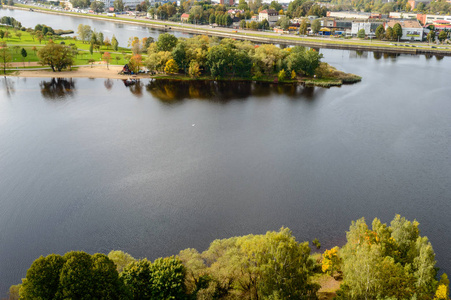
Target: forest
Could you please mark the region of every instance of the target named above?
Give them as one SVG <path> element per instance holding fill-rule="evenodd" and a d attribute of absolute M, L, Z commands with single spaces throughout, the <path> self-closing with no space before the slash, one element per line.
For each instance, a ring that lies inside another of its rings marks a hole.
<path fill-rule="evenodd" d="M 93 255 L 80 251 L 69 252 L 62 256 L 55 254 L 39 257 L 33 262 L 21 284 L 10 287 L 10 299 L 295 299 L 319 299 L 323 296 L 321 290 L 323 282 L 335 281 L 341 286 L 332 292 L 336 299 L 449 299 L 449 280 L 444 272 L 438 280 L 435 253 L 427 237 L 420 235 L 419 223 L 397 215 L 388 226 L 375 217 L 370 228 L 363 218 L 353 221 L 346 235 L 346 243 L 340 248 L 336 247 L 320 252 L 321 243 L 315 238 L 313 254 L 308 242 L 298 242 L 290 229 L 282 227 L 279 231 L 269 231 L 265 234 L 240 236 L 213 241 L 205 251 L 199 252 L 195 249 L 184 249 L 174 256 L 156 259 L 152 262 L 145 258 L 135 259 L 130 254 L 117 250 L 112 251 L 107 255 L 97 253 Z"/>

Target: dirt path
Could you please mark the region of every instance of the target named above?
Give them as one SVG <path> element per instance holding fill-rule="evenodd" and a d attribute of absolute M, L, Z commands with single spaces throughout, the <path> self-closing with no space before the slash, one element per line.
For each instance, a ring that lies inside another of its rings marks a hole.
<path fill-rule="evenodd" d="M 122 70 L 122 66 L 109 66 L 109 69 L 107 69 L 106 65 L 95 65 L 92 67 L 79 67 L 78 69 L 70 71 L 54 72 L 50 70 L 35 70 L 19 71 L 9 76 L 24 77 L 36 77 L 59 78 L 106 78 L 117 79 L 140 78 L 149 78 L 149 75 L 142 74 L 138 75 L 123 75 L 117 74 Z"/>

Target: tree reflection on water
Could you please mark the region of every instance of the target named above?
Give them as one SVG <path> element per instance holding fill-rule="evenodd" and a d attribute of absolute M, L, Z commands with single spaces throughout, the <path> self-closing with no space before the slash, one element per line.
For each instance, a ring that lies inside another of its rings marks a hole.
<path fill-rule="evenodd" d="M 266 97 L 270 95 L 283 95 L 291 97 L 303 97 L 309 99 L 313 98 L 314 87 L 305 87 L 301 85 L 293 84 L 280 84 L 228 81 L 189 81 L 167 80 L 152 80 L 146 86 L 146 90 L 154 97 L 164 102 L 174 102 L 181 101 L 185 99 L 192 99 L 207 100 L 219 102 L 226 102 L 234 100 L 244 99 L 250 97 Z"/>
<path fill-rule="evenodd" d="M 3 87 L 3 88 L 5 92 L 7 97 L 9 98 L 15 93 L 14 82 L 9 78 L 5 76 L 4 77 L 2 81 Z"/>
<path fill-rule="evenodd" d="M 75 90 L 75 83 L 71 78 L 67 79 L 61 78 L 53 78 L 49 81 L 41 81 L 40 85 L 41 93 L 44 98 L 51 99 L 63 99 L 67 97 L 71 97 L 74 96 Z"/>

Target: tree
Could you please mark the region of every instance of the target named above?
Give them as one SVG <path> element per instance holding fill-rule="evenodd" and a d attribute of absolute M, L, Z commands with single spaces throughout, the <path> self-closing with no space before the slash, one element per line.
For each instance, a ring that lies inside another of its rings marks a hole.
<path fill-rule="evenodd" d="M 160 258 L 155 260 L 150 266 L 151 276 L 150 282 L 152 299 L 185 299 L 186 295 L 185 279 L 186 270 L 179 258 L 172 257 Z"/>
<path fill-rule="evenodd" d="M 73 64 L 73 55 L 70 47 L 64 45 L 58 44 L 54 44 L 53 42 L 48 44 L 42 48 L 36 53 L 39 59 L 39 63 L 43 65 L 49 65 L 53 71 L 60 71 L 65 68 Z"/>
<path fill-rule="evenodd" d="M 375 34 L 377 39 L 382 40 L 385 36 L 385 29 L 383 25 L 379 25 L 376 29 Z"/>
<path fill-rule="evenodd" d="M 364 30 L 363 28 L 359 30 L 357 34 L 357 37 L 362 39 L 365 38 L 366 35 L 365 30 L 365 28 Z"/>
<path fill-rule="evenodd" d="M 441 43 L 442 43 L 446 40 L 448 35 L 446 31 L 444 30 L 443 30 L 439 33 L 438 38 Z"/>
<path fill-rule="evenodd" d="M 277 22 L 277 23 L 283 30 L 287 30 L 290 25 L 290 18 L 286 16 L 284 16 L 280 18 Z"/>
<path fill-rule="evenodd" d="M 113 3 L 114 10 L 117 12 L 122 12 L 124 9 L 124 5 L 123 0 L 115 0 Z"/>
<path fill-rule="evenodd" d="M 393 34 L 394 36 L 393 28 L 389 26 L 388 26 L 386 30 L 385 36 L 386 34 L 386 39 L 391 40 L 393 40 L 394 39 Z"/>
<path fill-rule="evenodd" d="M 21 55 L 23 58 L 23 63 L 24 61 L 27 56 L 27 52 L 23 47 L 21 50 Z"/>
<path fill-rule="evenodd" d="M 299 30 L 299 34 L 305 35 L 307 33 L 308 23 L 307 25 L 307 20 L 304 18 L 301 23 L 300 26 Z"/>
<path fill-rule="evenodd" d="M 322 258 L 322 271 L 332 276 L 334 275 L 334 271 L 336 271 L 338 266 L 340 263 L 340 259 L 338 254 L 339 248 L 337 247 L 333 247 L 333 248 L 324 252 Z"/>
<path fill-rule="evenodd" d="M 21 39 L 22 33 L 19 31 L 18 30 L 15 34 L 19 39 L 20 41 Z"/>
<path fill-rule="evenodd" d="M 4 35 L 5 37 L 5 32 L 4 31 L 0 29 L 0 37 L 3 41 Z"/>
<path fill-rule="evenodd" d="M 58 291 L 60 275 L 60 273 L 65 263 L 65 259 L 59 255 L 52 254 L 45 257 L 42 256 L 35 260 L 27 271 L 26 277 L 22 284 L 20 291 L 21 299 L 27 300 L 30 299 L 54 299 Z"/>
<path fill-rule="evenodd" d="M 177 42 L 177 38 L 173 35 L 168 33 L 163 33 L 165 34 L 160 34 L 157 42 L 156 43 L 156 44 L 158 51 L 170 51 L 176 46 Z"/>
<path fill-rule="evenodd" d="M 214 14 L 211 14 L 209 17 L 209 24 L 214 24 L 216 19 Z"/>
<path fill-rule="evenodd" d="M 93 1 L 92 3 L 91 1 L 90 7 L 94 12 L 98 13 L 103 11 L 104 9 L 104 4 L 105 6 L 104 2 L 100 1 Z"/>
<path fill-rule="evenodd" d="M 109 252 L 108 257 L 111 260 L 116 264 L 118 273 L 121 273 L 124 268 L 128 265 L 136 260 L 129 254 L 119 250 L 113 250 Z"/>
<path fill-rule="evenodd" d="M 240 24 L 240 28 L 242 29 L 246 28 L 246 20 L 242 19 L 239 24 Z"/>
<path fill-rule="evenodd" d="M 87 299 L 94 294 L 93 269 L 93 263 L 90 255 L 82 251 L 72 251 L 64 255 L 65 262 L 61 270 L 59 278 L 59 287 L 57 296 L 66 299 Z"/>
<path fill-rule="evenodd" d="M 151 299 L 152 295 L 152 288 L 150 284 L 152 279 L 151 264 L 147 259 L 143 259 L 138 261 L 133 262 L 125 267 L 123 271 L 120 275 L 121 280 L 123 281 L 127 289 L 131 296 L 131 299 L 135 299 L 137 300 L 141 299 L 145 300 L 147 299 Z"/>
<path fill-rule="evenodd" d="M 6 74 L 6 69 L 10 66 L 10 62 L 12 58 L 6 43 L 1 43 L 0 46 L 0 62 L 2 66 L 3 70 L 3 73 Z"/>
<path fill-rule="evenodd" d="M 118 51 L 118 42 L 114 34 L 111 41 L 111 44 L 113 48 L 114 51 Z"/>
<path fill-rule="evenodd" d="M 8 295 L 8 299 L 11 300 L 19 300 L 20 294 L 20 290 L 21 284 L 17 284 L 19 285 L 12 285 L 9 290 Z"/>
<path fill-rule="evenodd" d="M 136 54 L 131 57 L 128 64 L 130 70 L 136 74 L 139 72 L 140 67 L 142 64 L 142 57 L 140 54 Z"/>
<path fill-rule="evenodd" d="M 282 69 L 278 74 L 278 80 L 281 81 L 285 80 L 287 76 L 286 77 L 286 73 L 284 69 Z"/>
<path fill-rule="evenodd" d="M 86 42 L 91 40 L 92 34 L 93 32 L 90 26 L 88 25 L 79 24 L 77 31 L 78 37 L 81 41 Z"/>
<path fill-rule="evenodd" d="M 312 22 L 311 27 L 313 33 L 318 33 L 321 28 L 321 24 L 319 19 L 316 19 Z"/>
<path fill-rule="evenodd" d="M 177 63 L 174 59 L 169 59 L 166 64 L 164 69 L 165 73 L 169 74 L 173 74 L 178 73 L 179 67 Z"/>
<path fill-rule="evenodd" d="M 435 40 L 436 34 L 434 30 L 431 30 L 427 35 L 428 42 L 434 42 Z"/>
<path fill-rule="evenodd" d="M 106 255 L 97 253 L 91 257 L 92 261 L 92 276 L 93 288 L 92 299 L 108 299 L 117 300 L 122 299 L 122 295 L 125 294 L 125 287 L 123 283 L 119 278 L 119 275 L 116 269 L 116 266 L 113 261 L 109 259 Z"/>
<path fill-rule="evenodd" d="M 343 262 L 342 268 L 344 277 L 344 286 L 348 287 L 341 290 L 345 297 L 356 299 L 364 298 L 369 299 L 385 299 L 389 298 L 402 299 L 410 299 L 415 295 L 415 299 L 429 299 L 435 291 L 437 284 L 435 278 L 437 270 L 434 251 L 427 238 L 420 236 L 417 221 L 410 222 L 397 214 L 388 227 L 375 218 L 370 231 L 363 218 L 353 222 L 347 235 L 347 242 L 340 252 Z"/>
<path fill-rule="evenodd" d="M 394 40 L 398 40 L 402 37 L 403 33 L 402 32 L 402 28 L 400 24 L 398 23 L 396 23 L 393 27 L 393 36 Z"/>
<path fill-rule="evenodd" d="M 107 64 L 107 69 L 109 69 L 109 64 L 111 60 L 111 54 L 109 52 L 105 52 L 102 56 L 102 58 Z"/>
<path fill-rule="evenodd" d="M 282 9 L 282 5 L 278 3 L 279 2 L 273 0 L 270 5 L 270 9 L 274 9 L 274 10 L 278 11 Z"/>
<path fill-rule="evenodd" d="M 190 62 L 189 69 L 189 73 L 190 77 L 195 78 L 196 78 L 200 76 L 200 69 L 199 64 L 198 62 L 193 60 L 193 61 Z"/>

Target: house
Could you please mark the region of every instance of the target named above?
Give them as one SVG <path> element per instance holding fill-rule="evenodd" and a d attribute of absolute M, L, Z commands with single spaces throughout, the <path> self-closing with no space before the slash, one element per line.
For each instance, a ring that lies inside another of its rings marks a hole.
<path fill-rule="evenodd" d="M 258 21 L 261 22 L 266 19 L 269 22 L 270 26 L 274 26 L 276 22 L 277 22 L 279 18 L 279 14 L 276 10 L 270 9 L 265 9 L 260 12 L 258 17 Z"/>
<path fill-rule="evenodd" d="M 417 20 L 408 20 L 404 19 L 402 20 L 391 20 L 385 24 L 385 28 L 386 30 L 389 26 L 393 28 L 394 25 L 398 23 L 401 25 L 402 29 L 402 35 L 401 40 L 422 41 L 424 33 L 424 29 Z"/>
<path fill-rule="evenodd" d="M 185 22 L 184 23 L 188 22 L 189 18 L 189 14 L 185 13 L 184 12 L 181 16 L 181 22 Z"/>

